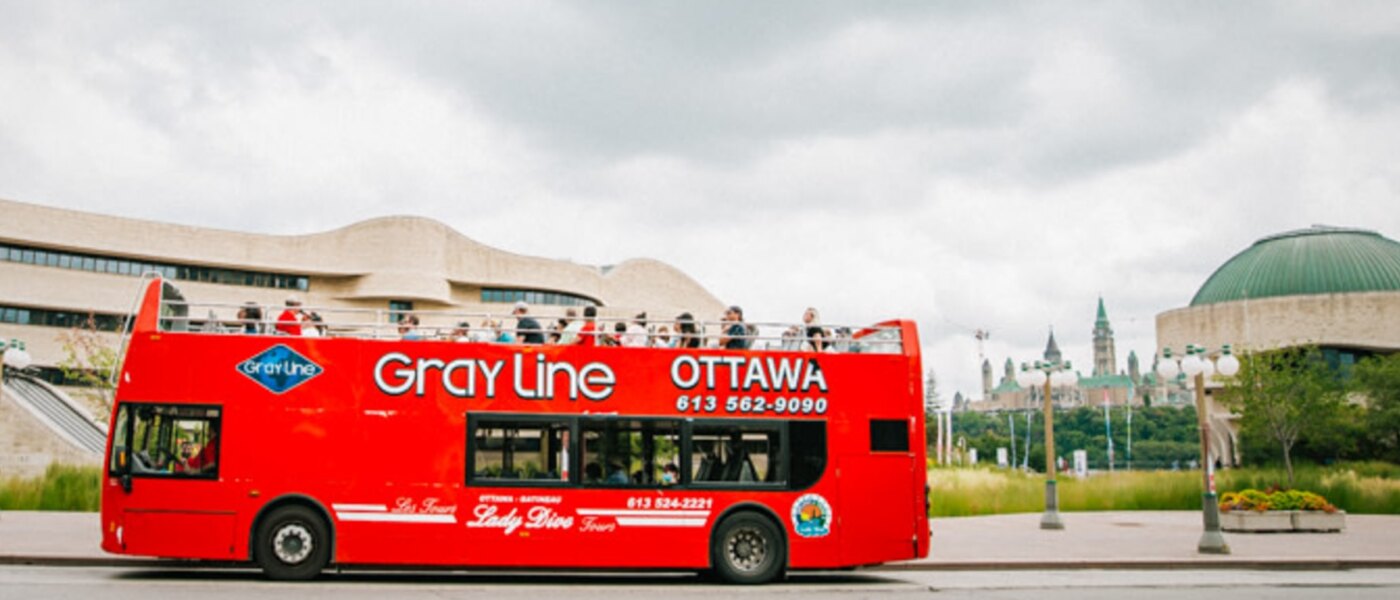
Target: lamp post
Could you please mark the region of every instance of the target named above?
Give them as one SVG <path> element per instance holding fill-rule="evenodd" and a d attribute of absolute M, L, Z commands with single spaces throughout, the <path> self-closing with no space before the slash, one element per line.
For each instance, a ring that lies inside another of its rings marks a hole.
<path fill-rule="evenodd" d="M 1055 478 L 1057 474 L 1053 432 L 1053 411 L 1052 390 L 1053 386 L 1071 386 L 1077 383 L 1078 376 L 1071 368 L 1070 361 L 1037 361 L 1032 365 L 1023 363 L 1021 370 L 1017 375 L 1017 382 L 1024 387 L 1031 388 L 1043 385 L 1044 403 L 1046 466 L 1045 511 L 1040 524 L 1041 529 L 1061 530 L 1065 527 L 1058 514 L 1058 498 Z"/>
<path fill-rule="evenodd" d="M 1196 407 L 1197 408 L 1203 483 L 1202 505 L 1203 513 L 1203 533 L 1198 543 L 1198 552 L 1210 554 L 1229 554 L 1230 550 L 1221 533 L 1218 502 L 1214 482 L 1214 464 L 1210 457 L 1210 431 L 1205 400 L 1205 380 L 1218 372 L 1227 377 L 1235 375 L 1240 367 L 1238 359 L 1231 354 L 1230 345 L 1223 345 L 1218 358 L 1213 361 L 1204 347 L 1189 343 L 1179 365 L 1172 355 L 1170 348 L 1164 348 L 1157 372 L 1165 379 L 1174 379 L 1180 371 L 1194 379 Z"/>

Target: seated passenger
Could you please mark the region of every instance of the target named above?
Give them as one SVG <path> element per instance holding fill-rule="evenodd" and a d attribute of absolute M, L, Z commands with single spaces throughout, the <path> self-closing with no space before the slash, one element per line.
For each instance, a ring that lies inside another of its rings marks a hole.
<path fill-rule="evenodd" d="M 619 463 L 609 463 L 609 473 L 605 483 L 612 484 L 628 484 L 630 480 L 626 471 Z"/>
<path fill-rule="evenodd" d="M 602 470 L 600 465 L 595 462 L 588 462 L 584 468 L 584 482 L 595 483 L 600 481 L 602 477 Z"/>
<path fill-rule="evenodd" d="M 647 314 L 644 312 L 635 316 L 635 321 L 629 324 L 619 323 L 623 328 L 619 336 L 619 342 L 621 346 L 628 347 L 646 347 L 648 344 L 648 334 L 646 324 Z"/>
<path fill-rule="evenodd" d="M 742 350 L 749 347 L 750 329 L 743 323 L 743 312 L 739 306 L 735 305 L 729 307 L 725 312 L 722 319 L 724 323 L 724 330 L 720 340 L 720 347 L 725 349 Z"/>
<path fill-rule="evenodd" d="M 450 335 L 450 339 L 457 342 L 468 342 L 473 341 L 470 336 L 471 334 L 471 327 L 468 321 L 463 321 L 457 322 L 457 326 L 452 331 Z"/>
<path fill-rule="evenodd" d="M 679 483 L 679 468 L 674 464 L 665 464 L 661 477 L 661 485 L 666 486 L 674 485 Z"/>
<path fill-rule="evenodd" d="M 669 327 L 665 325 L 661 325 L 658 329 L 655 336 L 650 341 L 651 346 L 661 348 L 671 348 L 675 346 L 671 335 Z"/>
<path fill-rule="evenodd" d="M 421 339 L 421 335 L 417 330 L 420 321 L 416 315 L 406 314 L 401 316 L 398 322 L 398 332 L 402 340 L 408 341 Z"/>
<path fill-rule="evenodd" d="M 702 344 L 701 336 L 694 318 L 690 313 L 686 312 L 678 316 L 676 324 L 677 338 L 677 347 L 689 349 L 694 348 L 700 348 Z"/>
<path fill-rule="evenodd" d="M 557 343 L 561 345 L 572 345 L 578 343 L 578 334 L 584 325 L 583 322 L 577 319 L 577 311 L 573 308 L 566 309 L 565 318 L 560 320 L 560 335 Z"/>
<path fill-rule="evenodd" d="M 490 330 L 493 336 L 491 341 L 498 343 L 515 343 L 515 338 L 511 332 L 504 329 L 502 320 L 493 319 L 488 321 Z"/>
<path fill-rule="evenodd" d="M 304 321 L 309 324 L 303 326 L 303 337 L 325 337 L 326 329 L 323 318 L 315 311 L 304 313 L 305 316 Z"/>
<path fill-rule="evenodd" d="M 244 304 L 237 314 L 237 319 L 241 325 L 242 331 L 246 334 L 257 334 L 261 333 L 262 326 L 261 322 L 262 318 L 262 312 L 260 307 L 256 303 L 249 301 Z"/>

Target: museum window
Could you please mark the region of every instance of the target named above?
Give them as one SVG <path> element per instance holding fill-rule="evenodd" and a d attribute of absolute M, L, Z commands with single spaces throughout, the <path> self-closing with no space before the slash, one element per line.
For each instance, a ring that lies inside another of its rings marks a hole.
<path fill-rule="evenodd" d="M 39 266 L 132 276 L 139 276 L 146 272 L 155 272 L 167 279 L 182 280 L 305 291 L 309 290 L 309 280 L 308 276 L 271 273 L 262 273 L 236 269 L 211 268 L 172 264 L 143 262 L 114 257 L 35 248 L 9 244 L 0 244 L 0 261 L 5 261 Z"/>
<path fill-rule="evenodd" d="M 597 306 L 601 303 L 591 298 L 564 293 L 543 290 L 504 288 L 482 288 L 481 299 L 483 303 L 512 303 L 521 301 L 534 305 L 582 306 Z"/>

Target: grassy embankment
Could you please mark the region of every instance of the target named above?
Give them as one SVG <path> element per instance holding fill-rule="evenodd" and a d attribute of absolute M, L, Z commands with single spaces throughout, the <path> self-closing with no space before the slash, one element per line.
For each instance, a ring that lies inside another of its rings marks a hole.
<path fill-rule="evenodd" d="M 29 479 L 9 478 L 0 481 L 0 510 L 22 510 L 95 511 L 99 510 L 102 472 L 99 467 L 80 467 L 54 464 L 50 466 L 43 476 Z"/>
<path fill-rule="evenodd" d="M 1121 471 L 1111 474 L 1100 474 L 1081 480 L 1068 476 L 1057 478 L 1061 511 L 1150 510 L 1195 510 L 1200 508 L 1201 475 L 1199 471 Z M 929 470 L 932 491 L 931 512 L 932 516 L 967 516 L 1042 511 L 1044 507 L 1044 478 L 1040 475 L 985 468 L 961 469 L 938 468 Z M 1301 467 L 1295 471 L 1296 488 L 1321 494 L 1338 507 L 1352 513 L 1375 514 L 1400 514 L 1400 467 L 1382 463 L 1356 463 L 1330 467 Z M 1249 488 L 1267 489 L 1273 486 L 1283 487 L 1286 477 L 1282 469 L 1258 468 L 1239 468 L 1217 472 L 1217 490 L 1221 493 Z"/>

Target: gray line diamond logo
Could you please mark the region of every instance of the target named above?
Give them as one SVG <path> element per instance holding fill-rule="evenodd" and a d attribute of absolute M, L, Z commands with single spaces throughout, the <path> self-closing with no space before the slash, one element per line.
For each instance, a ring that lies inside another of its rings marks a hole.
<path fill-rule="evenodd" d="M 325 369 L 283 344 L 279 344 L 252 357 L 237 365 L 237 370 L 275 394 L 281 394 L 300 385 L 322 373 Z"/>

